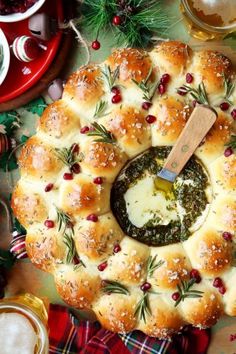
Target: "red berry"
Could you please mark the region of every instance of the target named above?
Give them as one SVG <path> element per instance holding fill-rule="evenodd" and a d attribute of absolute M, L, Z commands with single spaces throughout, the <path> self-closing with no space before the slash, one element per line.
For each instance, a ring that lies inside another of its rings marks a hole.
<path fill-rule="evenodd" d="M 193 268 L 190 272 L 190 277 L 191 279 L 195 279 L 196 284 L 197 283 L 200 283 L 201 281 L 201 277 L 198 270 L 194 269 Z"/>
<path fill-rule="evenodd" d="M 220 105 L 220 109 L 223 111 L 227 111 L 229 109 L 230 105 L 228 102 L 222 102 Z"/>
<path fill-rule="evenodd" d="M 54 185 L 51 183 L 50 183 L 45 187 L 44 191 L 45 189 L 45 192 L 49 192 L 53 189 Z"/>
<path fill-rule="evenodd" d="M 213 282 L 213 286 L 217 288 L 219 288 L 223 286 L 223 282 L 221 278 L 217 277 L 216 277 Z"/>
<path fill-rule="evenodd" d="M 193 100 L 192 102 L 192 106 L 195 107 L 196 107 L 197 104 L 201 104 L 196 100 Z"/>
<path fill-rule="evenodd" d="M 48 228 L 53 228 L 55 225 L 54 221 L 50 220 L 46 220 L 44 223 L 44 225 Z"/>
<path fill-rule="evenodd" d="M 156 121 L 156 117 L 152 115 L 148 115 L 145 119 L 146 119 L 147 123 L 150 124 L 154 123 Z"/>
<path fill-rule="evenodd" d="M 227 157 L 231 156 L 233 153 L 233 149 L 231 147 L 227 147 L 229 148 L 226 148 L 224 152 L 224 156 Z"/>
<path fill-rule="evenodd" d="M 144 282 L 146 283 L 143 283 L 140 287 L 141 290 L 145 292 L 149 290 L 151 288 L 151 284 L 148 282 Z"/>
<path fill-rule="evenodd" d="M 71 173 L 64 173 L 63 178 L 65 180 L 72 180 L 73 178 L 73 174 Z"/>
<path fill-rule="evenodd" d="M 193 75 L 191 73 L 187 73 L 186 76 L 186 82 L 188 83 L 192 83 L 194 78 L 193 79 Z"/>
<path fill-rule="evenodd" d="M 160 80 L 160 83 L 163 84 L 167 84 L 170 80 L 170 75 L 166 73 L 167 74 L 163 74 Z"/>
<path fill-rule="evenodd" d="M 89 221 L 96 222 L 98 221 L 98 216 L 95 214 L 92 214 L 88 215 L 86 219 Z"/>
<path fill-rule="evenodd" d="M 74 163 L 71 167 L 71 172 L 76 173 L 74 174 L 79 174 L 80 172 L 80 165 L 78 163 Z"/>
<path fill-rule="evenodd" d="M 175 302 L 176 301 L 180 298 L 180 293 L 178 292 L 176 292 L 172 294 L 172 298 Z"/>
<path fill-rule="evenodd" d="M 92 48 L 95 50 L 99 50 L 101 45 L 100 46 L 100 42 L 97 40 L 96 40 L 92 42 Z"/>
<path fill-rule="evenodd" d="M 221 286 L 220 288 L 219 286 L 218 292 L 219 290 L 220 294 L 224 295 L 226 291 L 226 290 L 225 286 Z"/>
<path fill-rule="evenodd" d="M 234 109 L 231 111 L 231 115 L 234 120 L 236 120 L 236 109 Z"/>
<path fill-rule="evenodd" d="M 71 150 L 73 154 L 78 154 L 79 152 L 79 145 L 75 143 L 74 143 L 71 148 Z"/>
<path fill-rule="evenodd" d="M 122 100 L 122 98 L 120 94 L 115 94 L 112 98 L 112 103 L 115 104 L 120 103 Z"/>
<path fill-rule="evenodd" d="M 91 129 L 87 126 L 85 126 L 81 128 L 80 131 L 81 134 L 85 134 Z"/>
<path fill-rule="evenodd" d="M 107 265 L 107 261 L 104 262 L 98 265 L 98 267 L 97 267 L 99 271 L 104 271 L 106 268 L 108 264 Z"/>
<path fill-rule="evenodd" d="M 162 96 L 166 91 L 166 86 L 164 84 L 160 83 L 158 86 L 158 91 Z"/>
<path fill-rule="evenodd" d="M 186 88 L 182 86 L 183 87 L 181 87 L 177 89 L 177 93 L 182 96 L 184 96 L 188 93 L 187 92 Z"/>
<path fill-rule="evenodd" d="M 113 88 L 112 86 L 111 92 L 115 94 L 116 95 L 120 95 L 120 89 L 118 87 L 114 86 Z"/>
<path fill-rule="evenodd" d="M 112 21 L 113 25 L 118 26 L 120 25 L 122 21 L 120 16 L 116 15 L 117 16 L 114 16 Z"/>
<path fill-rule="evenodd" d="M 103 182 L 103 178 L 101 177 L 97 177 L 93 179 L 93 183 L 96 184 L 101 185 Z"/>
<path fill-rule="evenodd" d="M 116 253 L 120 252 L 121 250 L 121 248 L 119 244 L 116 244 L 113 249 L 113 252 Z"/>
<path fill-rule="evenodd" d="M 74 266 L 75 265 L 80 264 L 80 259 L 76 256 L 74 256 L 73 261 Z"/>
<path fill-rule="evenodd" d="M 232 241 L 232 234 L 229 232 L 223 232 L 222 237 L 223 235 L 223 238 L 227 241 Z"/>
<path fill-rule="evenodd" d="M 149 110 L 149 109 L 152 105 L 152 103 L 150 102 L 143 102 L 142 104 L 142 108 L 145 110 Z"/>

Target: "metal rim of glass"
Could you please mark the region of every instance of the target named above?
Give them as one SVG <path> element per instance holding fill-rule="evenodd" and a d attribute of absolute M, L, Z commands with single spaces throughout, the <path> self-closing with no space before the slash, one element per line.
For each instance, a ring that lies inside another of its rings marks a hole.
<path fill-rule="evenodd" d="M 13 302 L 9 302 L 5 301 L 5 302 L 0 304 L 0 310 L 4 309 L 5 310 L 14 310 L 22 314 L 31 319 L 31 320 L 35 325 L 36 328 L 38 332 L 38 336 L 40 340 L 40 346 L 38 350 L 37 354 L 47 354 L 49 350 L 49 342 L 47 330 L 45 326 L 42 322 L 38 315 L 33 312 L 28 306 L 22 304 L 18 304 Z"/>
<path fill-rule="evenodd" d="M 233 25 L 223 27 L 213 26 L 209 25 L 202 21 L 194 15 L 190 7 L 189 8 L 188 0 L 181 0 L 181 3 L 183 7 L 187 14 L 194 24 L 195 24 L 201 28 L 206 30 L 210 32 L 223 33 L 225 33 L 229 31 L 230 30 L 234 31 L 232 30 L 236 29 L 236 24 L 231 24 Z"/>

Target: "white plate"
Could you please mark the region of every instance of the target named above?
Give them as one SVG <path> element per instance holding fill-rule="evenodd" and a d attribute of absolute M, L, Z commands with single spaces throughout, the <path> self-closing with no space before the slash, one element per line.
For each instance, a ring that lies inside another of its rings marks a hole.
<path fill-rule="evenodd" d="M 0 68 L 0 86 L 6 77 L 9 69 L 10 63 L 10 51 L 8 42 L 2 30 L 0 28 L 0 43 L 3 47 L 3 56 L 4 54 L 3 65 L 0 67 L 3 67 L 3 69 Z"/>
<path fill-rule="evenodd" d="M 38 0 L 33 6 L 29 8 L 26 12 L 22 13 L 18 13 L 7 15 L 0 15 L 0 22 L 3 22 L 8 23 L 21 21 L 28 18 L 38 11 L 42 6 L 44 4 L 45 0 Z"/>

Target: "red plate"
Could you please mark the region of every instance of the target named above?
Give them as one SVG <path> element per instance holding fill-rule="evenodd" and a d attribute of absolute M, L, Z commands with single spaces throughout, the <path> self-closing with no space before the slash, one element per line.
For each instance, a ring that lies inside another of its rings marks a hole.
<path fill-rule="evenodd" d="M 47 50 L 42 50 L 41 54 L 39 58 L 29 63 L 22 62 L 16 59 L 12 53 L 11 54 L 10 68 L 7 76 L 0 88 L 0 103 L 8 101 L 22 94 L 35 84 L 43 75 L 47 70 L 52 62 L 58 50 L 62 36 L 62 31 L 58 31 L 58 33 L 49 41 L 42 43 L 47 46 Z M 30 35 L 28 28 L 28 18 L 26 20 L 14 23 L 4 23 L 0 22 L 0 27 L 4 32 L 7 38 L 9 45 L 11 45 L 16 37 L 22 35 Z M 46 12 L 50 17 L 58 19 L 61 23 L 63 20 L 63 11 L 62 0 L 47 0 L 43 7 L 38 12 Z"/>

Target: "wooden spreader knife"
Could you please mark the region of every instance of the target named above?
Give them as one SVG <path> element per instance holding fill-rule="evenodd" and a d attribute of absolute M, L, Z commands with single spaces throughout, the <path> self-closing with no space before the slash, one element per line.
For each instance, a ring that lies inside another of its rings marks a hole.
<path fill-rule="evenodd" d="M 160 190 L 166 193 L 170 192 L 173 184 L 176 178 L 195 151 L 201 142 L 215 122 L 217 117 L 217 113 L 212 109 L 208 106 L 202 105 L 197 105 L 194 109 L 183 130 L 181 133 L 167 158 L 161 171 L 160 171 L 155 179 L 155 187 Z"/>

